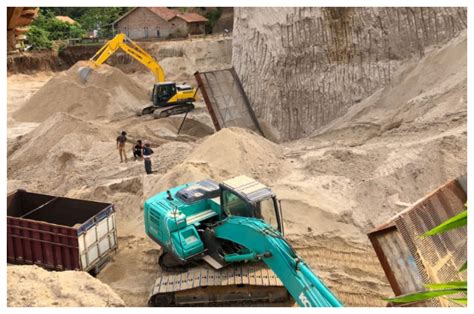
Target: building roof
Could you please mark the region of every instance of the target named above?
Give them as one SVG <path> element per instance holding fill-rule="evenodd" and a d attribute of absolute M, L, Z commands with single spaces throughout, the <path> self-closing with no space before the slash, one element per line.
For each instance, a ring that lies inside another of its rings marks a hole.
<path fill-rule="evenodd" d="M 180 13 L 178 10 L 170 9 L 169 9 L 165 7 L 149 7 L 148 9 L 163 19 L 167 21 L 169 21 Z"/>
<path fill-rule="evenodd" d="M 176 16 L 179 18 L 180 18 L 189 23 L 198 22 L 206 22 L 209 20 L 199 14 L 195 13 L 181 13 Z"/>
<path fill-rule="evenodd" d="M 180 18 L 188 23 L 203 22 L 209 21 L 204 17 L 197 13 L 182 13 L 178 10 L 174 9 L 170 9 L 166 7 L 148 7 L 149 10 L 164 20 L 169 21 L 174 18 Z M 139 7 L 136 7 L 126 13 L 112 23 L 115 24 L 136 10 Z"/>
<path fill-rule="evenodd" d="M 55 18 L 63 22 L 71 24 L 76 24 L 77 22 L 68 16 L 56 16 Z"/>

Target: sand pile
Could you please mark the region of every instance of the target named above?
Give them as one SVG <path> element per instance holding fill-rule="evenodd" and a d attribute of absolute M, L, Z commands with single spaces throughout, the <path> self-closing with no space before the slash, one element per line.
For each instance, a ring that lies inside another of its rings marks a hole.
<path fill-rule="evenodd" d="M 56 112 L 65 112 L 87 120 L 95 119 L 102 120 L 114 120 L 134 115 L 138 109 L 142 108 L 150 102 L 147 91 L 118 69 L 105 64 L 92 72 L 87 82 L 82 84 L 78 74 L 78 69 L 88 63 L 80 61 L 68 70 L 60 73 L 50 80 L 27 101 L 20 109 L 13 113 L 13 119 L 24 122 L 39 122 L 43 121 Z"/>
<path fill-rule="evenodd" d="M 165 119 L 147 120 L 146 117 L 139 117 L 132 123 L 123 126 L 122 128 L 126 130 L 131 137 L 149 140 L 150 142 L 159 144 L 165 141 L 180 141 L 184 142 L 191 141 L 195 141 L 201 138 L 205 137 L 214 133 L 214 129 L 204 123 L 197 120 L 193 117 L 188 116 L 182 126 L 180 133 L 178 134 L 179 127 L 183 121 L 183 115 L 178 116 L 172 116 Z M 193 111 L 188 115 L 194 115 Z"/>
<path fill-rule="evenodd" d="M 246 129 L 234 128 L 226 128 L 204 140 L 190 155 L 185 162 L 196 164 L 201 164 L 205 163 L 209 165 L 211 169 L 219 173 L 221 177 L 231 176 L 235 173 L 242 174 L 258 178 L 269 178 L 281 171 L 281 148 L 273 143 L 251 131 Z"/>
<path fill-rule="evenodd" d="M 67 197 L 91 200 L 96 201 L 113 203 L 117 214 L 116 218 L 117 228 L 119 236 L 125 235 L 129 236 L 132 234 L 139 236 L 144 236 L 143 225 L 143 220 L 142 213 L 144 200 L 143 193 L 143 178 L 144 174 L 133 177 L 129 177 L 116 179 L 109 179 L 103 184 L 91 186 L 89 184 L 76 188 L 69 189 L 65 196 Z M 140 162 L 140 173 L 145 173 Z"/>
<path fill-rule="evenodd" d="M 8 307 L 76 307 L 80 306 L 95 307 L 111 306 L 112 307 L 125 305 L 123 301 L 109 286 L 94 278 L 87 273 L 78 271 L 50 272 L 36 266 L 7 266 L 7 289 L 8 293 L 7 300 Z"/>
<path fill-rule="evenodd" d="M 33 166 L 38 171 L 54 170 L 52 169 L 61 170 L 67 166 L 70 169 L 71 164 L 75 162 L 105 139 L 113 137 L 107 130 L 94 123 L 85 121 L 65 113 L 56 113 L 50 117 L 31 132 L 17 140 L 15 144 L 11 146 L 9 153 L 9 170 L 13 171 L 17 170 L 21 171 Z"/>
<path fill-rule="evenodd" d="M 271 142 L 249 130 L 237 128 L 225 128 L 203 140 L 196 147 L 183 162 L 169 171 L 162 177 L 157 180 L 153 178 L 150 183 L 144 185 L 151 188 L 149 192 L 145 191 L 145 196 L 150 196 L 159 191 L 184 183 L 207 178 L 212 178 L 219 181 L 238 175 L 246 175 L 266 183 L 270 183 L 274 178 L 281 175 L 286 169 L 284 161 L 281 156 L 282 152 L 281 148 L 277 145 Z"/>
<path fill-rule="evenodd" d="M 109 176 L 117 173 L 129 171 L 139 173 L 138 166 L 120 167 L 117 161 L 118 156 L 115 145 L 116 134 L 114 128 L 94 122 L 88 122 L 65 113 L 56 113 L 32 131 L 23 136 L 9 142 L 8 163 L 8 189 L 21 188 L 42 193 L 57 195 L 64 195 L 70 190 L 85 185 L 97 185 L 108 180 Z"/>

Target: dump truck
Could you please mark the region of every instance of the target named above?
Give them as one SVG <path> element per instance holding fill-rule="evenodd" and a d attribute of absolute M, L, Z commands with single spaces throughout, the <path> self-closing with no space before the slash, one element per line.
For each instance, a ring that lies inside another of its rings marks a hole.
<path fill-rule="evenodd" d="M 50 270 L 62 271 L 67 270 L 83 270 L 95 275 L 103 268 L 117 248 L 117 234 L 115 220 L 115 212 L 113 204 L 61 197 L 31 192 L 24 190 L 18 190 L 7 195 L 7 262 L 13 264 L 34 264 Z"/>

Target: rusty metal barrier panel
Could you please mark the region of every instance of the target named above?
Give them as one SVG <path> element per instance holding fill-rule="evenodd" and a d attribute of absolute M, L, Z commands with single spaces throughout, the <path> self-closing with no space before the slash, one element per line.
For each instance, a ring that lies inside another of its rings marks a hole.
<path fill-rule="evenodd" d="M 250 129 L 264 136 L 263 132 L 256 117 L 254 112 L 251 107 L 247 96 L 237 75 L 233 67 L 229 69 L 201 72 L 197 72 L 194 74 L 198 85 L 214 125 L 216 131 L 228 127 L 238 127 Z"/>
<path fill-rule="evenodd" d="M 414 205 L 401 212 L 387 222 L 368 233 L 369 238 L 383 268 L 387 278 L 396 296 L 425 290 L 425 284 L 452 281 L 466 280 L 466 272 L 457 272 L 467 259 L 467 228 L 463 227 L 449 231 L 445 233 L 428 237 L 419 236 L 442 222 L 462 211 L 467 200 L 467 177 L 463 176 L 447 183 L 420 200 Z M 446 299 L 439 298 L 408 305 L 413 306 L 455 306 L 455 304 Z"/>

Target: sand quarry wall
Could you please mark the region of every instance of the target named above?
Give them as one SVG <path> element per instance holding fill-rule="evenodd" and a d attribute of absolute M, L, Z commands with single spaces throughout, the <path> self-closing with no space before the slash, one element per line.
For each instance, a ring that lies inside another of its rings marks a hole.
<path fill-rule="evenodd" d="M 464 30 L 458 37 L 451 40 L 443 47 L 434 49 L 421 58 L 413 58 L 401 65 L 392 78 L 392 83 L 349 108 L 347 112 L 319 129 L 310 136 L 288 144 L 294 151 L 297 160 L 303 164 L 303 176 L 310 180 L 314 179 L 314 185 L 310 188 L 322 207 L 322 198 L 328 198 L 327 211 L 338 212 L 340 219 L 360 227 L 364 231 L 383 223 L 389 218 L 446 182 L 467 173 L 467 36 Z M 311 182 L 297 177 L 299 181 Z"/>
<path fill-rule="evenodd" d="M 232 57 L 232 40 L 231 36 L 217 35 L 196 39 L 190 39 L 178 41 L 154 42 L 140 42 L 139 45 L 155 58 L 164 70 L 166 79 L 179 82 L 186 82 L 195 85 L 195 81 L 193 75 L 196 71 L 206 71 L 227 68 L 230 66 Z M 128 55 L 119 51 L 111 61 L 111 64 L 115 64 L 122 70 L 127 73 L 136 72 L 143 72 L 149 74 L 147 69 Z"/>
<path fill-rule="evenodd" d="M 270 124 L 279 131 L 283 140 L 301 138 L 341 115 L 350 107 L 379 88 L 391 83 L 393 74 L 402 60 L 412 56 L 423 57 L 428 48 L 445 43 L 467 27 L 467 10 L 463 8 L 236 8 L 234 14 L 233 52 L 232 61 L 258 117 Z"/>

